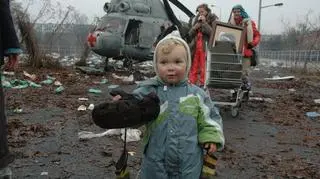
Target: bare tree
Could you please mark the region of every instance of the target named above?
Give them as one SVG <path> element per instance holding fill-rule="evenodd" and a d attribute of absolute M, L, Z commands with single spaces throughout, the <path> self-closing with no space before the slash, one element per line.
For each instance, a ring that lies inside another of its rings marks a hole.
<path fill-rule="evenodd" d="M 73 20 L 70 15 L 75 9 L 71 6 L 67 7 L 67 9 L 63 8 L 60 3 L 56 1 L 52 2 L 51 0 L 43 0 L 35 2 L 34 0 L 27 0 L 24 6 L 16 0 L 12 0 L 13 13 L 15 18 L 18 25 L 19 30 L 21 34 L 21 41 L 25 46 L 26 50 L 29 55 L 29 59 L 28 64 L 34 67 L 39 68 L 44 66 L 44 64 L 51 60 L 45 55 L 45 51 L 41 51 L 39 48 L 39 44 L 37 40 L 36 34 L 34 29 L 37 22 L 42 21 L 48 22 L 49 21 L 54 23 L 56 25 L 52 29 L 50 35 L 47 36 L 47 44 L 49 44 L 49 50 L 51 49 L 54 41 L 59 38 L 66 27 L 65 24 L 71 23 Z M 31 6 L 35 4 L 36 2 L 39 7 L 41 3 L 39 12 L 33 16 L 35 18 L 31 19 L 30 16 Z"/>
<path fill-rule="evenodd" d="M 86 60 L 88 57 L 90 53 L 90 49 L 88 44 L 86 40 L 84 43 L 81 39 L 80 43 L 82 43 L 84 48 L 83 49 L 83 50 L 81 54 L 80 61 L 76 63 L 76 65 L 81 66 L 85 66 L 86 64 Z M 99 23 L 99 19 L 100 18 L 96 17 L 92 24 L 91 23 L 89 30 L 88 28 L 88 33 L 90 33 L 94 32 L 94 31 L 97 27 L 98 21 Z"/>
<path fill-rule="evenodd" d="M 311 59 L 312 51 L 315 50 L 319 50 L 320 48 L 320 16 L 314 15 L 310 10 L 305 16 L 303 21 L 298 22 L 295 26 L 293 26 L 288 23 L 284 24 L 286 28 L 286 30 L 283 34 L 283 47 L 288 50 L 304 50 L 306 51 L 306 55 L 304 56 L 304 60 L 303 67 L 304 71 L 307 71 L 308 64 L 313 61 L 309 60 Z M 297 68 L 298 61 L 302 59 L 300 58 L 295 57 L 295 65 Z M 316 64 L 311 64 L 315 67 L 319 67 L 319 64 L 314 63 Z M 313 16 L 314 20 L 311 20 Z"/>

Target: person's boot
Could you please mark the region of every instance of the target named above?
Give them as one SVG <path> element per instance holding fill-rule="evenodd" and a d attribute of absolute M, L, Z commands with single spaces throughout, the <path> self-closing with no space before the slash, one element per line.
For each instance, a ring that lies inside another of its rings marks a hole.
<path fill-rule="evenodd" d="M 0 169 L 0 179 L 11 179 L 12 177 L 12 172 L 10 168 L 9 167 L 5 167 L 5 168 Z"/>

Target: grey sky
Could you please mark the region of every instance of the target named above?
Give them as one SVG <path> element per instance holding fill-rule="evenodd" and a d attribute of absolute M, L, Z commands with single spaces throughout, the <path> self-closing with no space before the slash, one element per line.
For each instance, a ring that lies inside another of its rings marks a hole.
<path fill-rule="evenodd" d="M 281 33 L 284 29 L 283 20 L 292 24 L 303 21 L 306 14 L 311 10 L 314 17 L 320 15 L 320 0 L 263 0 L 263 6 L 277 3 L 281 2 L 285 4 L 281 7 L 271 7 L 262 9 L 262 19 L 261 21 L 262 33 L 267 34 L 272 34 Z M 215 13 L 219 16 L 221 10 L 222 21 L 226 21 L 228 19 L 232 6 L 236 4 L 242 4 L 246 10 L 249 15 L 254 20 L 258 23 L 258 12 L 259 0 L 202 0 L 198 1 L 192 0 L 181 0 L 188 8 L 194 12 L 197 5 L 201 3 L 216 4 L 217 7 L 212 8 Z M 95 16 L 101 16 L 105 14 L 103 10 L 103 6 L 105 2 L 108 2 L 108 0 L 59 0 L 64 4 L 68 4 L 73 6 L 80 12 L 84 13 L 91 19 Z M 175 9 L 177 16 L 183 20 L 187 19 L 185 15 L 179 10 Z"/>

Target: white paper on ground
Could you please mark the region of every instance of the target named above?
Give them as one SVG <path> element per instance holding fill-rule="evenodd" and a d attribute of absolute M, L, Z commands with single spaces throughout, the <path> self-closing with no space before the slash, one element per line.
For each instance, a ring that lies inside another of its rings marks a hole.
<path fill-rule="evenodd" d="M 271 78 L 265 78 L 263 79 L 271 81 L 280 80 L 291 80 L 295 78 L 294 76 L 287 76 L 283 77 L 277 76 L 275 76 Z"/>
<path fill-rule="evenodd" d="M 121 139 L 124 140 L 124 133 L 125 129 L 110 129 L 106 131 L 105 132 L 96 134 L 92 132 L 84 131 L 79 132 L 78 135 L 79 139 L 88 139 L 100 137 L 107 136 L 121 135 Z M 136 129 L 127 129 L 127 142 L 132 142 L 141 140 L 140 135 L 141 137 L 142 132 L 140 130 Z"/>

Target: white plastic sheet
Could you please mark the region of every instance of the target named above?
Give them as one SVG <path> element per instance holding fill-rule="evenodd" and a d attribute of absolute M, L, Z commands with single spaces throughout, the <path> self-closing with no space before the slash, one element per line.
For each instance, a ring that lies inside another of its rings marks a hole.
<path fill-rule="evenodd" d="M 92 132 L 86 131 L 82 131 L 78 133 L 79 140 L 80 139 L 88 139 L 100 137 L 107 136 L 117 136 L 121 135 L 121 139 L 124 140 L 125 129 L 110 129 L 102 133 L 98 133 L 96 134 Z M 140 137 L 142 133 L 140 130 L 136 129 L 127 129 L 127 142 L 131 142 L 140 141 L 141 139 Z"/>

